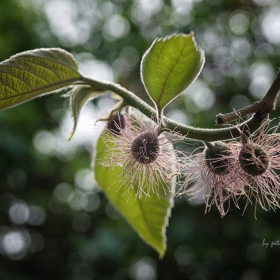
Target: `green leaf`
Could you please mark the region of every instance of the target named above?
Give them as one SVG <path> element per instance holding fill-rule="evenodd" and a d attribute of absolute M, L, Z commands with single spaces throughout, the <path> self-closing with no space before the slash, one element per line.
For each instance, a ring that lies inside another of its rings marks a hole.
<path fill-rule="evenodd" d="M 163 187 L 159 186 L 159 195 L 150 192 L 150 197 L 147 197 L 140 199 L 136 196 L 136 190 L 121 185 L 122 171 L 123 173 L 122 167 L 118 166 L 112 168 L 103 166 L 99 164 L 104 154 L 108 152 L 108 146 L 104 143 L 102 135 L 98 141 L 96 149 L 95 164 L 94 162 L 95 179 L 110 201 L 129 223 L 144 241 L 155 249 L 159 253 L 160 259 L 164 256 L 166 248 L 166 235 L 165 233 L 173 203 L 173 197 L 170 193 L 166 195 L 164 194 Z"/>
<path fill-rule="evenodd" d="M 80 112 L 83 106 L 89 101 L 94 99 L 104 92 L 104 90 L 99 89 L 92 86 L 84 85 L 78 85 L 80 86 L 75 86 L 72 90 L 65 95 L 63 95 L 67 97 L 70 96 L 70 106 L 72 115 L 74 122 L 74 126 L 69 138 L 68 141 L 70 141 L 74 134 L 76 129 Z"/>
<path fill-rule="evenodd" d="M 78 71 L 78 64 L 70 53 L 58 48 L 50 48 L 48 49 L 37 49 L 20 53 L 0 63 L 0 109 L 12 107 L 32 99 L 46 94 L 70 85 L 79 80 L 81 75 Z"/>
<path fill-rule="evenodd" d="M 141 75 L 142 81 L 147 91 L 157 107 L 159 114 L 163 109 L 163 108 L 175 98 L 197 78 L 203 67 L 205 59 L 204 52 L 197 44 L 194 38 L 194 34 L 192 33 L 188 35 L 179 34 L 164 38 L 156 39 L 144 55 L 141 64 Z"/>

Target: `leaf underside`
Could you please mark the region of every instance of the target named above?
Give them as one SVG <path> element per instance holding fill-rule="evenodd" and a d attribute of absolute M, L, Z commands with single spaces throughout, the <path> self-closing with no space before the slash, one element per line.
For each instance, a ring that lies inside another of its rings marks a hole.
<path fill-rule="evenodd" d="M 141 64 L 141 75 L 142 81 L 148 93 L 159 111 L 162 111 L 164 107 L 174 99 L 195 80 L 201 71 L 204 64 L 204 52 L 197 44 L 192 33 L 188 35 L 179 34 L 158 39 L 155 40 L 152 45 L 147 51 L 143 57 Z"/>
<path fill-rule="evenodd" d="M 58 48 L 51 48 L 47 49 L 36 49 L 18 54 L 0 63 L 0 109 L 12 107 L 32 99 L 36 97 L 44 95 L 70 85 L 78 81 L 81 76 L 78 70 L 78 64 L 70 53 Z"/>
<path fill-rule="evenodd" d="M 94 166 L 95 178 L 97 182 L 110 201 L 114 206 L 130 224 L 143 240 L 158 252 L 160 257 L 164 256 L 166 248 L 166 236 L 165 232 L 173 203 L 172 195 L 165 195 L 163 192 L 163 188 L 159 187 L 159 196 L 151 192 L 150 197 L 141 198 L 141 199 L 136 196 L 136 190 L 134 190 L 128 186 L 122 186 L 122 167 L 118 166 L 112 168 L 103 166 L 99 164 L 100 161 L 106 152 L 108 152 L 108 148 L 104 142 L 102 136 L 101 136 L 98 141 L 96 149 L 96 154 Z"/>
<path fill-rule="evenodd" d="M 104 90 L 85 85 L 80 85 L 76 86 L 64 96 L 69 97 L 70 97 L 70 103 L 71 113 L 73 118 L 74 124 L 73 129 L 68 140 L 70 141 L 74 134 L 76 129 L 80 112 L 83 106 L 89 101 L 94 99 L 104 92 Z"/>

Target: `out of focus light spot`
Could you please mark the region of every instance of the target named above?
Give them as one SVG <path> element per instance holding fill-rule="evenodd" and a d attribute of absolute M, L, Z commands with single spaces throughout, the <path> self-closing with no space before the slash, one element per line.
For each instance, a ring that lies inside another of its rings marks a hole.
<path fill-rule="evenodd" d="M 127 19 L 119 15 L 114 15 L 108 19 L 105 23 L 103 27 L 103 34 L 105 38 L 109 41 L 113 41 L 117 40 L 126 36 L 130 30 L 130 25 Z"/>
<path fill-rule="evenodd" d="M 229 21 L 229 25 L 232 32 L 237 35 L 241 35 L 248 31 L 249 24 L 249 20 L 247 16 L 245 14 L 241 13 L 237 13 L 233 15 L 232 15 Z"/>
<path fill-rule="evenodd" d="M 12 204 L 12 205 L 9 210 L 9 216 L 11 221 L 15 224 L 20 225 L 26 223 L 29 219 L 30 215 L 30 211 L 28 205 L 24 202 L 19 200 Z"/>
<path fill-rule="evenodd" d="M 206 53 L 212 54 L 217 48 L 222 46 L 223 44 L 223 35 L 215 29 L 208 26 L 207 25 L 207 29 L 200 35 L 200 44 L 205 52 Z"/>
<path fill-rule="evenodd" d="M 33 205 L 29 207 L 29 215 L 28 224 L 35 226 L 39 226 L 39 225 L 43 224 L 46 218 L 45 210 L 41 207 L 34 205 Z"/>
<path fill-rule="evenodd" d="M 250 262 L 255 263 L 257 263 L 263 261 L 266 255 L 266 251 L 264 247 L 259 243 L 256 243 L 249 245 L 246 250 L 246 255 Z"/>
<path fill-rule="evenodd" d="M 130 72 L 131 68 L 129 64 L 126 60 L 122 58 L 119 58 L 115 60 L 114 61 L 112 64 L 113 69 L 116 74 L 116 75 L 124 77 L 128 76 Z"/>
<path fill-rule="evenodd" d="M 177 109 L 173 109 L 173 110 L 168 111 L 166 115 L 166 117 L 167 117 L 175 121 L 188 125 L 191 123 L 187 114 L 182 112 L 182 111 Z"/>
<path fill-rule="evenodd" d="M 191 84 L 191 86 L 186 90 L 182 93 L 186 95 L 194 101 L 197 107 L 201 110 L 206 110 L 210 108 L 214 105 L 215 99 L 215 97 L 213 91 L 203 82 L 198 79 Z"/>
<path fill-rule="evenodd" d="M 280 12 L 280 7 L 276 7 L 274 6 L 273 8 L 266 13 L 265 13 L 264 17 L 262 21 L 262 31 L 264 35 L 269 42 L 273 44 L 279 45 L 280 43 L 280 38 L 279 34 L 280 26 L 280 20 L 279 16 Z"/>
<path fill-rule="evenodd" d="M 234 38 L 231 43 L 231 48 L 233 52 L 234 59 L 240 61 L 244 61 L 244 59 L 247 59 L 251 54 L 251 48 L 250 44 L 246 38 Z"/>
<path fill-rule="evenodd" d="M 192 22 L 193 18 L 193 14 L 190 13 L 191 9 L 186 9 L 187 5 L 183 5 L 185 6 L 181 6 L 181 9 L 177 9 L 177 10 L 173 12 L 173 20 L 179 24 L 179 26 L 183 27 L 188 25 Z"/>
<path fill-rule="evenodd" d="M 56 186 L 53 193 L 54 200 L 50 200 L 49 206 L 52 212 L 58 214 L 64 212 L 66 208 L 61 204 L 68 203 L 71 208 L 77 211 L 83 209 L 88 212 L 92 212 L 99 208 L 100 204 L 100 199 L 98 195 L 92 190 L 99 191 L 99 189 L 93 181 L 93 176 L 91 170 L 86 169 L 79 172 L 76 176 L 75 180 L 78 187 L 84 191 L 80 191 L 78 188 L 75 192 L 70 185 L 66 183 L 62 183 Z"/>
<path fill-rule="evenodd" d="M 77 192 L 72 192 L 70 196 L 69 197 L 68 202 L 71 209 L 78 211 L 85 207 L 86 207 L 88 201 L 87 196 L 87 194 L 85 193 L 80 192 L 76 191 Z"/>
<path fill-rule="evenodd" d="M 3 249 L 3 253 L 7 255 L 11 258 L 17 260 L 22 258 L 27 254 L 29 246 L 30 246 L 30 237 L 28 233 L 26 232 L 18 231 L 14 230 L 12 231 L 8 231 L 5 235 L 1 237 L 1 252 Z"/>
<path fill-rule="evenodd" d="M 78 125 L 75 134 L 69 143 L 68 138 L 73 128 L 73 121 L 68 110 L 61 122 L 59 130 L 52 132 L 44 130 L 38 131 L 35 135 L 33 139 L 33 143 L 37 151 L 43 154 L 55 156 L 61 160 L 65 161 L 69 161 L 73 159 L 77 152 L 79 148 L 84 147 L 90 152 L 92 152 L 93 140 L 97 138 L 97 136 L 101 130 L 99 124 L 94 125 L 96 118 L 96 109 L 93 104 L 89 103 L 84 106 L 82 111 L 80 115 Z"/>
<path fill-rule="evenodd" d="M 45 221 L 46 217 L 45 210 L 42 208 L 36 205 L 28 206 L 25 202 L 18 200 L 12 204 L 9 210 L 9 215 L 10 219 L 13 223 L 17 225 L 21 225 L 27 223 L 33 226 L 37 226 L 42 224 Z"/>
<path fill-rule="evenodd" d="M 133 264 L 130 271 L 133 278 L 133 279 L 140 280 L 155 280 L 157 276 L 156 265 L 155 261 L 151 258 L 149 257 L 145 257 L 141 259 Z"/>
<path fill-rule="evenodd" d="M 47 154 L 49 154 L 53 149 L 54 151 L 55 143 L 55 142 L 52 136 L 52 133 L 51 133 L 47 131 L 38 131 L 34 138 L 34 145 L 36 149 L 42 153 Z"/>
<path fill-rule="evenodd" d="M 225 82 L 225 78 L 221 73 L 218 68 L 211 68 L 206 65 L 202 71 L 202 74 L 205 80 L 211 84 L 215 86 L 221 86 Z"/>
<path fill-rule="evenodd" d="M 100 113 L 97 113 L 97 109 L 93 104 L 89 102 L 83 107 L 81 112 L 75 134 L 69 143 L 68 138 L 73 128 L 73 120 L 70 114 L 70 111 L 67 111 L 62 121 L 60 126 L 60 130 L 57 134 L 58 141 L 60 141 L 66 150 L 66 153 L 76 149 L 79 147 L 83 146 L 91 153 L 93 148 L 93 144 L 99 135 L 104 125 L 102 122 L 95 123 L 98 117 L 100 117 Z"/>
<path fill-rule="evenodd" d="M 194 259 L 194 256 L 192 252 L 192 248 L 188 247 L 190 246 L 182 245 L 177 248 L 175 252 L 175 258 L 178 264 L 178 265 L 185 266 L 189 265 Z"/>
<path fill-rule="evenodd" d="M 115 5 L 110 1 L 102 1 L 99 6 L 100 11 L 105 18 L 111 17 L 114 13 L 116 13 Z"/>
<path fill-rule="evenodd" d="M 139 54 L 137 50 L 135 48 L 131 47 L 127 47 L 123 49 L 120 54 L 120 58 L 122 58 L 127 61 L 127 62 L 130 66 L 132 68 L 138 64 L 139 60 Z"/>
<path fill-rule="evenodd" d="M 224 46 L 221 47 L 218 47 L 214 52 L 213 57 L 213 61 L 214 59 L 215 64 L 221 67 L 225 67 L 228 66 L 232 63 L 233 59 L 233 55 L 232 50 Z"/>
<path fill-rule="evenodd" d="M 271 0 L 253 0 L 254 3 L 260 6 L 265 6 L 270 4 L 271 2 Z"/>
<path fill-rule="evenodd" d="M 88 59 L 88 60 L 80 62 L 79 67 L 81 71 L 84 75 L 88 76 L 94 79 L 104 80 L 107 81 L 111 81 L 111 82 L 115 81 L 114 73 L 113 72 L 111 66 L 107 65 L 109 64 L 105 62 L 104 61 L 92 59 Z"/>
<path fill-rule="evenodd" d="M 265 58 L 270 54 L 274 54 L 273 45 L 271 45 L 271 44 L 267 42 L 262 42 L 264 43 L 260 43 L 256 44 L 255 48 L 254 49 L 254 53 L 256 57 Z"/>
<path fill-rule="evenodd" d="M 81 44 L 85 43 L 89 39 L 91 32 L 91 21 L 87 19 L 86 13 L 84 16 L 79 16 L 79 10 L 77 4 L 73 1 L 69 1 L 57 0 L 55 1 L 50 1 L 46 2 L 45 9 L 47 17 L 49 21 L 50 27 L 52 31 L 59 39 L 62 44 L 69 47 L 77 44 Z M 98 18 L 97 14 L 94 19 Z"/>
<path fill-rule="evenodd" d="M 192 11 L 193 3 L 194 2 L 200 2 L 200 0 L 172 0 L 171 3 L 173 7 L 176 11 L 186 13 L 190 13 Z"/>
<path fill-rule="evenodd" d="M 154 1 L 146 0 L 137 0 L 136 2 L 138 3 L 139 7 L 139 9 L 142 9 L 146 12 L 152 15 L 157 14 L 159 12 L 163 5 L 163 1 L 161 0 L 152 0 Z"/>
<path fill-rule="evenodd" d="M 60 184 L 56 186 L 53 192 L 54 198 L 59 201 L 62 202 L 66 203 L 68 201 L 69 197 L 72 192 L 72 188 L 69 184 L 65 183 L 60 183 Z"/>
<path fill-rule="evenodd" d="M 148 13 L 144 10 L 143 9 L 139 9 L 139 7 L 138 5 L 134 3 L 131 7 L 130 13 L 131 19 L 134 23 L 139 24 L 143 24 L 141 23 L 146 22 L 148 21 L 150 17 Z"/>
<path fill-rule="evenodd" d="M 91 191 L 95 190 L 97 191 L 101 190 L 97 187 L 96 181 L 95 183 L 93 171 L 92 169 L 82 169 L 84 170 L 80 170 L 75 176 L 75 182 L 77 186 L 78 187 L 83 190 L 86 191 Z"/>
<path fill-rule="evenodd" d="M 258 98 L 262 98 L 265 94 L 269 88 L 273 80 L 275 74 L 271 65 L 267 63 L 263 62 L 257 62 L 252 65 L 249 70 L 249 76 L 251 81 L 250 84 L 249 89 L 252 96 Z"/>
<path fill-rule="evenodd" d="M 106 96 L 101 96 L 103 97 L 98 98 L 97 102 L 97 106 L 103 110 L 111 108 L 115 105 L 116 102 L 111 98 Z"/>
<path fill-rule="evenodd" d="M 83 208 L 85 211 L 92 212 L 98 209 L 100 205 L 100 199 L 98 195 L 94 193 L 90 193 L 88 194 L 87 195 L 87 201 L 86 205 L 83 206 Z"/>
<path fill-rule="evenodd" d="M 222 70 L 227 77 L 232 77 L 237 78 L 237 77 L 242 75 L 243 77 L 244 75 L 244 69 L 242 68 L 243 66 L 240 62 L 234 61 L 227 67 L 228 68 Z"/>

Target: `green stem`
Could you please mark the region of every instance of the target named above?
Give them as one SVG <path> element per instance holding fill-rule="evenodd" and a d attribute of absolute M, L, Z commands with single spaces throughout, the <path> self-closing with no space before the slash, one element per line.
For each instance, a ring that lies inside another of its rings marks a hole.
<path fill-rule="evenodd" d="M 215 129 L 206 129 L 198 128 L 181 124 L 167 118 L 163 116 L 165 127 L 180 133 L 186 136 L 187 138 L 196 140 L 207 141 L 207 142 L 231 139 L 234 137 L 240 137 L 240 130 L 242 131 L 245 125 L 252 132 L 258 129 L 263 121 L 267 116 L 267 114 L 262 114 L 256 113 L 253 117 L 237 126 Z M 117 84 L 109 82 L 104 82 L 91 79 L 83 76 L 79 83 L 87 84 L 100 89 L 108 90 L 114 92 L 122 97 L 127 104 L 137 109 L 150 118 L 157 116 L 157 111 L 150 106 L 145 102 L 133 93 L 124 88 Z"/>

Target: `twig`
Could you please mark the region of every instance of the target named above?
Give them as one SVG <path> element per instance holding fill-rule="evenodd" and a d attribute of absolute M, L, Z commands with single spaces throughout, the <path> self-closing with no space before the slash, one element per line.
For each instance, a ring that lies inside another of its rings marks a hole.
<path fill-rule="evenodd" d="M 163 119 L 165 127 L 170 129 L 181 134 L 190 139 L 210 142 L 223 140 L 232 139 L 232 137 L 238 137 L 240 136 L 239 132 L 244 126 L 249 127 L 252 132 L 258 129 L 264 120 L 267 116 L 267 114 L 259 114 L 257 113 L 250 119 L 244 122 L 237 126 L 233 126 L 229 128 L 209 129 L 204 129 L 191 126 L 184 125 L 176 122 L 165 117 Z M 133 93 L 122 87 L 114 83 L 94 80 L 86 77 L 83 77 L 79 82 L 85 84 L 92 85 L 101 89 L 108 90 L 116 93 L 122 97 L 127 104 L 137 109 L 150 118 L 157 116 L 157 111 Z"/>
<path fill-rule="evenodd" d="M 243 117 L 249 114 L 254 113 L 268 113 L 273 110 L 275 109 L 276 99 L 280 89 L 280 72 L 279 70 L 271 86 L 263 98 L 259 101 L 253 103 L 253 104 L 243 108 L 239 110 L 236 110 L 233 112 L 225 114 L 218 114 L 216 117 L 216 123 L 220 125 L 224 124 L 229 122 Z"/>

